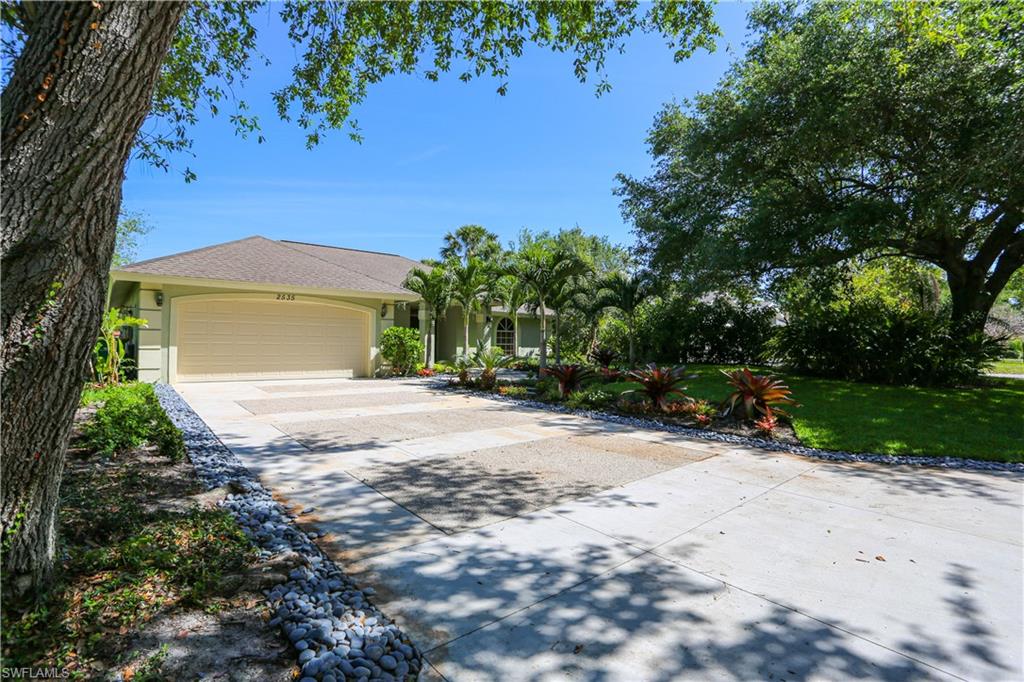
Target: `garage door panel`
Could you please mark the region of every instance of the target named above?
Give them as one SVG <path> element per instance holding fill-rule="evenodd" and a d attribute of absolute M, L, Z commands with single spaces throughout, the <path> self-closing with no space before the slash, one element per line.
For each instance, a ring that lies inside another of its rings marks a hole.
<path fill-rule="evenodd" d="M 177 332 L 177 378 L 182 381 L 220 379 L 331 376 L 358 376 L 364 374 L 368 357 L 368 318 L 364 313 L 335 306 L 303 302 L 232 300 L 181 301 L 175 308 Z"/>

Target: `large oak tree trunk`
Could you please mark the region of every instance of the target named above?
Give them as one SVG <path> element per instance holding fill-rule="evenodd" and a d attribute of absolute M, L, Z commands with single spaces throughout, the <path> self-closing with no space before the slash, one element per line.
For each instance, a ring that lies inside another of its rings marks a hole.
<path fill-rule="evenodd" d="M 2 388 L 0 513 L 2 517 L 4 582 L 21 592 L 48 579 L 54 563 L 56 510 L 68 436 L 103 308 L 125 167 L 135 138 L 149 110 L 155 83 L 185 6 L 179 3 L 34 3 L 25 45 L 2 97 L 2 234 L 1 238 L 3 347 L 0 356 Z"/>

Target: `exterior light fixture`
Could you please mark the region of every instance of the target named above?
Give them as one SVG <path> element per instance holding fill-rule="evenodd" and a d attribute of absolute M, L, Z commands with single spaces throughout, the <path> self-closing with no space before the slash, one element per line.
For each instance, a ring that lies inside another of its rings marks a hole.
<path fill-rule="evenodd" d="M 155 302 L 158 307 L 162 306 L 164 298 L 162 291 L 157 291 L 154 296 Z"/>
<path fill-rule="evenodd" d="M 388 308 L 387 303 L 383 303 L 381 307 L 381 316 L 382 318 L 386 317 Z"/>

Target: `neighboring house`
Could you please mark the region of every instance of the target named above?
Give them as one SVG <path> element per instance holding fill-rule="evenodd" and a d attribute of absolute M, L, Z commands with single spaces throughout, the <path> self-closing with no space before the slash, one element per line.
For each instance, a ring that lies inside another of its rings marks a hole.
<path fill-rule="evenodd" d="M 287 241 L 252 237 L 131 264 L 112 272 L 110 306 L 129 309 L 149 322 L 128 344 L 133 347 L 140 380 L 173 382 L 242 379 L 370 376 L 379 365 L 377 342 L 380 332 L 393 325 L 417 328 L 425 339 L 427 323 L 418 295 L 401 286 L 409 271 L 421 263 L 398 255 Z M 511 351 L 511 323 L 505 311 L 495 306 L 490 315 L 474 314 L 471 323 L 471 342 L 497 343 Z M 450 359 L 462 352 L 463 333 L 461 310 L 454 305 L 438 323 L 435 359 Z M 519 356 L 538 352 L 539 320 L 530 314 L 521 314 Z"/>

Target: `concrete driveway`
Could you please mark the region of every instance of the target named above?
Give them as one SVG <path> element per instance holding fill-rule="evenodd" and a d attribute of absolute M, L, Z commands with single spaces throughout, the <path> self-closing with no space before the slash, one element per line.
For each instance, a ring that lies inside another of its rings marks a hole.
<path fill-rule="evenodd" d="M 311 380 L 188 384 L 177 388 L 203 419 L 282 502 L 304 513 L 299 520 L 346 571 L 377 591 L 376 602 L 412 636 L 433 667 L 428 674 L 453 680 L 884 679 L 940 678 L 1021 680 L 1022 672 L 1022 499 L 1024 483 L 1021 476 L 861 464 L 838 464 L 641 430 L 430 389 L 421 381 Z"/>

